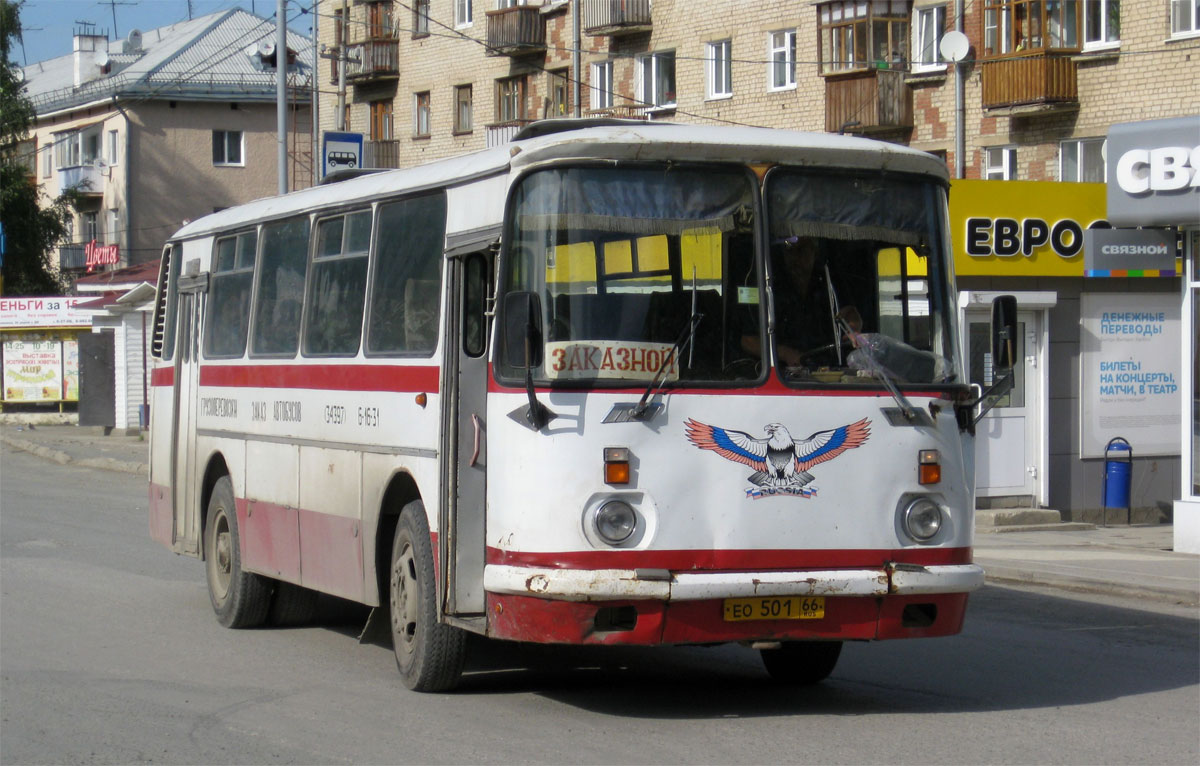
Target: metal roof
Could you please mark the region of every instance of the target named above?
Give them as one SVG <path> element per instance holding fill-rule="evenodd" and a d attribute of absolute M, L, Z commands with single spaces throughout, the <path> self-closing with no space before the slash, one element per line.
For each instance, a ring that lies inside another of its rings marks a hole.
<path fill-rule="evenodd" d="M 140 48 L 125 50 L 122 41 L 110 41 L 109 74 L 74 86 L 74 53 L 24 67 L 26 93 L 39 115 L 110 98 L 136 98 L 274 100 L 275 71 L 262 69 L 246 51 L 261 41 L 275 41 L 275 23 L 240 9 L 232 9 L 142 32 Z M 297 55 L 288 75 L 290 85 L 303 88 L 310 83 L 312 40 L 289 30 L 287 47 Z"/>

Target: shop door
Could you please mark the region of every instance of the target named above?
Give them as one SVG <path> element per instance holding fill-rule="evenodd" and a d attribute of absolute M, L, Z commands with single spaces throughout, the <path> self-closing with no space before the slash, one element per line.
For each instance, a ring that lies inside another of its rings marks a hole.
<path fill-rule="evenodd" d="M 1018 333 L 1013 387 L 979 423 L 976 429 L 976 484 L 978 497 L 1012 497 L 1016 505 L 1036 507 L 1041 494 L 1042 459 L 1040 414 L 1042 410 L 1038 347 L 1041 341 L 1040 312 L 1020 310 L 1018 314 Z M 994 381 L 990 347 L 990 314 L 968 312 L 967 317 L 968 355 L 971 381 L 987 389 Z"/>
<path fill-rule="evenodd" d="M 111 428 L 115 426 L 115 367 L 114 363 L 115 333 L 109 328 L 98 333 L 83 333 L 78 336 L 80 388 L 79 399 L 79 426 L 101 426 Z"/>

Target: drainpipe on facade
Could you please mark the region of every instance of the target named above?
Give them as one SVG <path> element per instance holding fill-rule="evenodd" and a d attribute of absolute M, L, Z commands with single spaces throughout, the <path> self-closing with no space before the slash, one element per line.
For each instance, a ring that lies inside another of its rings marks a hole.
<path fill-rule="evenodd" d="M 955 108 L 956 112 L 955 129 L 955 178 L 960 179 L 964 178 L 965 158 L 965 98 L 964 67 L 961 60 L 954 62 L 955 70 Z M 964 0 L 956 0 L 955 5 L 956 22 L 955 27 L 960 33 L 964 33 Z"/>
<path fill-rule="evenodd" d="M 111 98 L 112 105 L 122 116 L 125 122 L 123 158 L 125 174 L 124 179 L 123 204 L 125 223 L 121 244 L 126 254 L 128 265 L 133 265 L 132 235 L 133 229 L 133 208 L 130 195 L 130 186 L 132 175 L 132 161 L 131 142 L 132 122 L 128 114 L 119 103 L 118 98 L 115 94 Z"/>
<path fill-rule="evenodd" d="M 574 72 L 574 95 L 573 102 L 574 118 L 582 118 L 582 104 L 581 87 L 583 80 L 580 69 L 581 65 L 581 33 L 580 0 L 575 0 L 572 4 L 573 28 L 573 44 L 572 65 Z"/>

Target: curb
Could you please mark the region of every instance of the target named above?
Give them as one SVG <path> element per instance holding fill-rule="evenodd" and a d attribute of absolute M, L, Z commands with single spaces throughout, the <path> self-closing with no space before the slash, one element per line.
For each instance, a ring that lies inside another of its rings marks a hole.
<path fill-rule="evenodd" d="M 976 560 L 978 564 L 985 569 L 985 582 L 996 585 L 1026 587 L 1030 586 L 1050 588 L 1057 590 L 1097 595 L 1111 595 L 1132 599 L 1142 599 L 1188 607 L 1200 605 L 1200 594 L 1191 589 L 1164 587 L 1145 587 L 1077 577 L 1058 576 L 1015 566 L 994 565 Z"/>
<path fill-rule="evenodd" d="M 148 467 L 145 463 L 129 461 L 123 461 L 111 458 L 87 458 L 79 460 L 75 460 L 66 452 L 44 446 L 22 439 L 0 433 L 0 441 L 9 446 L 64 465 L 71 464 L 91 468 L 143 475 L 148 475 Z"/>

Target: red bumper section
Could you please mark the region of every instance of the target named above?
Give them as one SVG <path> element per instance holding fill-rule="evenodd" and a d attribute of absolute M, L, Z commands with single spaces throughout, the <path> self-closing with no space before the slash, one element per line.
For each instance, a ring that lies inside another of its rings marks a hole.
<path fill-rule="evenodd" d="M 543 643 L 619 645 L 700 644 L 758 640 L 871 640 L 949 636 L 961 632 L 968 597 L 967 593 L 872 597 L 826 597 L 825 616 L 821 619 L 726 622 L 723 618 L 722 599 L 668 603 L 660 601 L 587 602 L 552 601 L 531 596 L 487 594 L 488 636 L 502 639 Z"/>

